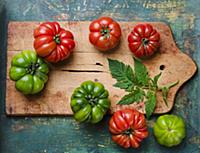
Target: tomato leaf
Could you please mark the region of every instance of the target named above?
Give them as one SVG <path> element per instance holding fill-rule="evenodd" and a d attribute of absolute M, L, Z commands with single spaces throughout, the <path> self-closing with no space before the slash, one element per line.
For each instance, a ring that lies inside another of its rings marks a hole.
<path fill-rule="evenodd" d="M 162 73 L 157 74 L 156 77 L 155 75 L 153 79 L 151 79 L 152 83 L 152 86 L 157 89 L 158 87 L 158 81 Z"/>
<path fill-rule="evenodd" d="M 165 103 L 168 108 L 168 106 L 167 97 L 169 89 L 167 87 L 163 87 L 162 90 L 162 94 L 163 100 Z"/>
<path fill-rule="evenodd" d="M 167 102 L 168 93 L 170 89 L 171 88 L 179 83 L 179 81 L 177 81 L 170 84 L 166 85 L 165 86 L 161 88 L 163 100 L 165 103 L 168 108 L 168 100 Z"/>
<path fill-rule="evenodd" d="M 126 105 L 131 104 L 135 102 L 139 102 L 143 101 L 145 94 L 145 93 L 142 89 L 138 88 L 137 88 L 131 92 L 123 97 L 118 103 L 118 104 L 122 105 Z"/>
<path fill-rule="evenodd" d="M 116 87 L 120 87 L 118 88 L 125 89 L 127 91 L 129 91 L 132 87 L 134 83 L 134 74 L 132 69 L 129 65 L 125 65 L 125 64 L 116 60 L 108 59 L 109 64 L 109 68 L 111 72 L 112 77 L 116 79 L 118 82 L 115 84 L 113 85 Z"/>
<path fill-rule="evenodd" d="M 153 91 L 149 90 L 147 93 L 146 98 L 147 99 L 145 103 L 145 108 L 147 119 L 149 119 L 151 115 L 154 111 L 156 104 L 156 93 Z"/>
<path fill-rule="evenodd" d="M 153 80 L 154 80 L 154 84 L 157 85 L 158 80 L 160 77 L 162 73 L 159 73 L 159 74 L 155 76 Z"/>
<path fill-rule="evenodd" d="M 137 59 L 135 59 L 134 62 L 134 69 L 137 82 L 137 84 L 144 85 L 142 86 L 147 86 L 149 83 L 150 77 L 149 79 L 147 68 L 143 65 L 141 61 Z"/>
<path fill-rule="evenodd" d="M 163 99 L 167 106 L 167 99 L 168 93 L 170 88 L 176 85 L 178 82 L 173 83 L 162 87 L 162 88 L 158 87 L 158 81 L 161 75 L 161 73 L 157 74 L 154 78 L 150 78 L 148 74 L 147 68 L 143 65 L 141 61 L 137 59 L 135 59 L 134 64 L 134 72 L 133 70 L 130 66 L 116 60 L 108 59 L 109 67 L 112 77 L 116 79 L 118 81 L 113 85 L 116 87 L 123 89 L 128 92 L 118 103 L 118 104 L 123 105 L 128 105 L 137 102 L 141 102 L 145 99 L 146 100 L 145 105 L 146 115 L 148 119 L 149 119 L 155 108 L 156 102 L 156 92 L 160 90 L 162 91 L 162 95 Z"/>

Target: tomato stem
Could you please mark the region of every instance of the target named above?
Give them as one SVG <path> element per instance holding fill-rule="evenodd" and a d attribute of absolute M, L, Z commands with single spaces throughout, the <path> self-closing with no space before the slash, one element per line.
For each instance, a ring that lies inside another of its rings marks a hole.
<path fill-rule="evenodd" d="M 55 35 L 53 39 L 54 39 L 54 41 L 58 44 L 60 44 L 60 36 L 59 35 Z"/>
<path fill-rule="evenodd" d="M 148 45 L 149 41 L 150 40 L 146 38 L 142 38 L 142 43 L 144 46 Z"/>
<path fill-rule="evenodd" d="M 90 95 L 87 95 L 86 98 L 91 105 L 93 106 L 97 103 L 98 99 Z"/>
<path fill-rule="evenodd" d="M 130 127 L 129 129 L 123 132 L 123 134 L 128 135 L 132 134 L 133 131 Z"/>
<path fill-rule="evenodd" d="M 30 66 L 28 66 L 26 70 L 28 71 L 26 72 L 33 75 L 39 67 L 40 65 L 37 63 L 31 63 Z"/>
<path fill-rule="evenodd" d="M 103 36 L 109 37 L 110 35 L 110 31 L 111 31 L 108 26 L 102 26 L 101 33 L 102 37 Z"/>

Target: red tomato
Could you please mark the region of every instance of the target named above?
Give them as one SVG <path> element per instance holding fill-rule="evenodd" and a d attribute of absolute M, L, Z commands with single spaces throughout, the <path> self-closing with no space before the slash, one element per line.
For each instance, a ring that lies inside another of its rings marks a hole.
<path fill-rule="evenodd" d="M 125 110 L 120 110 L 114 113 L 109 122 L 109 129 L 112 135 L 112 140 L 121 146 L 125 148 L 130 148 L 128 147 L 137 148 L 139 147 L 142 140 L 148 136 L 148 132 L 144 115 L 135 110 L 131 109 L 123 109 Z"/>
<path fill-rule="evenodd" d="M 34 43 L 34 47 L 38 55 L 45 58 L 47 61 L 55 63 L 63 60 L 67 58 L 70 54 L 75 46 L 74 38 L 72 33 L 71 32 L 60 27 L 59 23 L 55 22 L 45 22 L 38 26 L 34 31 L 34 39 L 35 37 Z"/>
<path fill-rule="evenodd" d="M 160 36 L 158 32 L 149 24 L 139 24 L 135 26 L 132 31 L 129 35 L 128 37 L 129 47 L 131 51 L 134 55 L 134 56 L 139 58 L 148 57 L 154 54 L 154 52 L 156 52 L 160 45 Z"/>
<path fill-rule="evenodd" d="M 90 30 L 89 39 L 92 44 L 98 49 L 102 51 L 106 51 L 112 49 L 116 47 L 120 40 L 121 34 L 121 30 L 120 26 L 117 22 L 112 19 L 108 17 L 102 17 L 98 19 L 93 21 L 90 25 L 89 30 Z"/>

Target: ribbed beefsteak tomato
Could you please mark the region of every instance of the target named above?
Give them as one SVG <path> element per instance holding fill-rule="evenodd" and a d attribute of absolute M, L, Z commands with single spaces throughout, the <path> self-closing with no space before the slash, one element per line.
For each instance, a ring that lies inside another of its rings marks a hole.
<path fill-rule="evenodd" d="M 59 23 L 55 22 L 45 22 L 40 25 L 34 30 L 34 39 L 35 37 L 34 43 L 34 47 L 38 55 L 45 58 L 47 61 L 55 63 L 63 60 L 67 58 L 70 54 L 75 46 L 74 38 L 72 33 L 71 32 L 60 27 Z"/>
<path fill-rule="evenodd" d="M 153 25 L 147 24 L 139 24 L 135 26 L 132 31 L 129 35 L 128 37 L 129 47 L 131 51 L 134 55 L 136 57 L 141 58 L 148 57 L 154 54 L 158 49 L 160 45 L 160 34 L 151 26 Z"/>
<path fill-rule="evenodd" d="M 44 86 L 48 79 L 48 74 L 49 70 L 48 66 L 44 61 L 43 59 L 39 58 L 35 52 L 33 51 L 27 50 L 25 50 L 17 54 L 12 58 L 11 65 L 9 73 L 11 80 L 15 81 L 15 85 L 16 89 L 20 91 L 24 94 L 35 94 L 40 92 L 44 87 Z"/>
<path fill-rule="evenodd" d="M 102 51 L 106 51 L 112 49 L 116 47 L 120 40 L 121 34 L 121 29 L 119 24 L 111 18 L 109 17 L 102 17 L 98 19 L 93 21 L 90 25 L 89 30 L 90 30 L 89 39 L 92 44 L 98 49 Z"/>
<path fill-rule="evenodd" d="M 114 113 L 109 122 L 109 129 L 112 135 L 112 140 L 121 146 L 125 148 L 129 148 L 130 147 L 134 148 L 138 148 L 142 140 L 148 136 L 148 132 L 144 115 L 135 110 L 131 109 L 123 109 L 125 110 L 120 110 Z"/>
<path fill-rule="evenodd" d="M 109 99 L 109 95 L 108 91 L 104 88 L 103 84 L 102 84 L 98 82 L 94 82 L 89 80 L 82 83 L 80 87 L 76 88 L 73 93 L 71 99 L 71 103 L 70 103 L 72 110 L 74 113 L 74 117 L 77 121 L 82 122 L 98 123 L 99 122 L 103 119 L 103 117 L 106 113 L 110 107 L 111 104 Z"/>
<path fill-rule="evenodd" d="M 186 126 L 184 121 L 181 117 L 174 115 L 170 115 L 166 114 L 159 117 L 154 125 L 153 130 L 155 136 L 158 143 L 164 146 L 168 147 L 172 147 L 177 145 L 180 144 L 185 137 L 186 135 Z"/>

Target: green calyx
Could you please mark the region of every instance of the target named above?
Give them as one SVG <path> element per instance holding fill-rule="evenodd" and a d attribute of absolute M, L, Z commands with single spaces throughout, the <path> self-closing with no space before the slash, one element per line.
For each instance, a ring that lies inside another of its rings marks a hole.
<path fill-rule="evenodd" d="M 101 30 L 101 34 L 102 36 L 109 37 L 110 35 L 110 31 L 111 31 L 108 26 L 103 26 Z"/>
<path fill-rule="evenodd" d="M 31 63 L 26 69 L 26 71 L 29 75 L 30 74 L 34 75 L 36 71 L 40 66 L 38 63 Z"/>
<path fill-rule="evenodd" d="M 133 129 L 129 128 L 129 129 L 123 132 L 123 134 L 128 135 L 128 136 L 133 133 Z"/>
<path fill-rule="evenodd" d="M 90 105 L 95 106 L 97 104 L 98 100 L 99 99 L 95 97 L 89 94 L 85 96 L 86 99 Z"/>
<path fill-rule="evenodd" d="M 56 43 L 56 44 L 60 44 L 60 36 L 59 35 L 55 35 L 54 38 L 53 38 Z"/>

